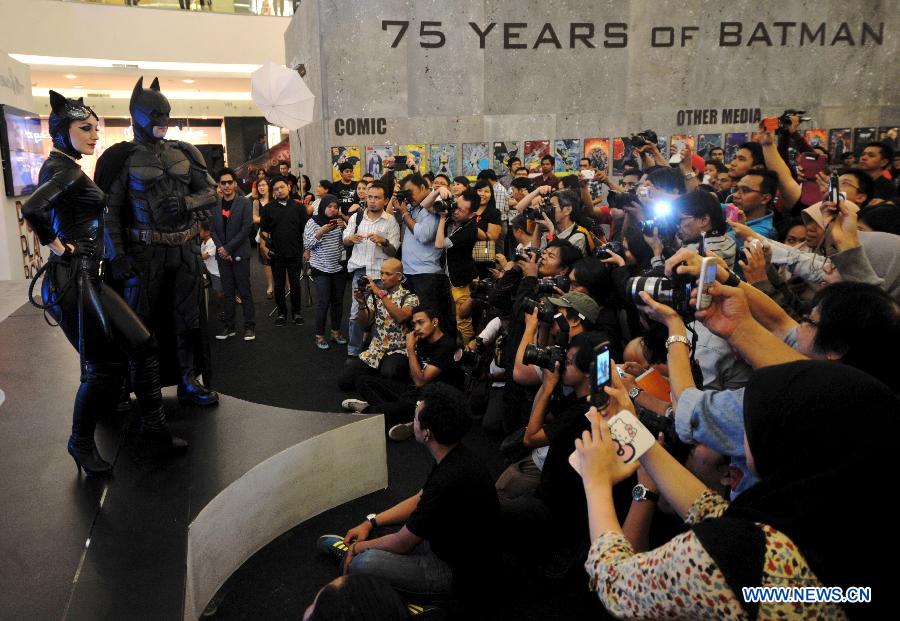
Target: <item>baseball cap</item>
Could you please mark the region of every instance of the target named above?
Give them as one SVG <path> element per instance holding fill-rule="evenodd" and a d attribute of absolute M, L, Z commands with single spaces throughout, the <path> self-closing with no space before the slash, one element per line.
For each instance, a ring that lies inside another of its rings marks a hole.
<path fill-rule="evenodd" d="M 554 306 L 564 308 L 572 308 L 585 318 L 592 322 L 596 322 L 600 313 L 600 307 L 591 297 L 584 293 L 571 291 L 560 297 L 549 297 L 548 299 Z"/>

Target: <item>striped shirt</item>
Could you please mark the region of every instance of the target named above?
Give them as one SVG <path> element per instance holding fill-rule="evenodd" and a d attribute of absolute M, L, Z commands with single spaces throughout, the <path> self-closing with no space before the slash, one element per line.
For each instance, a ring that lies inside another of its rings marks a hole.
<path fill-rule="evenodd" d="M 314 236 L 321 227 L 312 217 L 306 224 L 303 235 L 305 248 L 310 251 L 309 264 L 321 272 L 332 273 L 338 272 L 342 269 L 341 260 L 343 247 L 342 242 L 342 232 L 340 228 L 336 228 L 324 234 L 318 239 Z"/>
<path fill-rule="evenodd" d="M 505 224 L 511 221 L 518 213 L 516 212 L 510 213 L 508 204 L 509 198 L 509 192 L 500 182 L 493 185 L 495 205 L 501 215 L 501 222 Z"/>

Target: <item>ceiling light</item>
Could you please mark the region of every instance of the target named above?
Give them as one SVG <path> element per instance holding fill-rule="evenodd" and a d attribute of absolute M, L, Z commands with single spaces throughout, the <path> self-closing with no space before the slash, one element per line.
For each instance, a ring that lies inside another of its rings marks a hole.
<path fill-rule="evenodd" d="M 248 75 L 262 66 L 258 64 L 197 63 L 169 62 L 142 60 L 125 60 L 47 56 L 20 54 L 9 54 L 9 56 L 20 62 L 31 65 L 101 68 L 125 68 L 152 71 L 178 71 L 196 74 L 210 73 L 215 74 L 235 74 Z"/>
<path fill-rule="evenodd" d="M 193 79 L 183 79 L 182 82 L 186 84 L 191 84 L 195 83 L 195 80 Z"/>
<path fill-rule="evenodd" d="M 168 91 L 164 93 L 169 100 L 197 100 L 220 101 L 252 101 L 251 92 L 229 92 L 186 90 L 180 91 Z M 111 99 L 129 100 L 132 94 L 132 90 L 91 89 L 90 94 L 94 95 L 107 96 Z M 32 87 L 32 93 L 33 97 L 49 97 L 49 88 L 39 87 Z"/>
<path fill-rule="evenodd" d="M 65 74 L 63 77 L 67 79 L 76 79 L 78 76 L 74 74 L 68 73 L 69 74 Z"/>

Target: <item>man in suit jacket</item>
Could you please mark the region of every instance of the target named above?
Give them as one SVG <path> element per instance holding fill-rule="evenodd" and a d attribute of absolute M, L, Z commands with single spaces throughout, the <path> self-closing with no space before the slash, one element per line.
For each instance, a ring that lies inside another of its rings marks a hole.
<path fill-rule="evenodd" d="M 254 307 L 250 285 L 249 259 L 251 255 L 249 239 L 252 228 L 252 205 L 246 197 L 237 195 L 236 177 L 233 170 L 224 167 L 218 173 L 217 178 L 221 195 L 213 210 L 210 225 L 212 237 L 216 245 L 216 255 L 224 296 L 224 327 L 215 337 L 221 341 L 235 335 L 235 291 L 240 295 L 244 321 L 244 341 L 255 340 L 255 320 Z"/>

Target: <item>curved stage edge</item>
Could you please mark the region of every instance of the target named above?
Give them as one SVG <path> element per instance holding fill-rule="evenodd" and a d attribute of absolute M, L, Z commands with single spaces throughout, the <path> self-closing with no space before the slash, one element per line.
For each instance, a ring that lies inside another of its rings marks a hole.
<path fill-rule="evenodd" d="M 386 452 L 382 418 L 293 410 L 252 403 L 223 395 L 217 409 L 178 407 L 172 388 L 164 391 L 172 431 L 192 444 L 185 456 L 157 460 L 143 453 L 125 418 L 107 420 L 98 427 L 97 442 L 103 456 L 115 461 L 114 475 L 108 479 L 79 477 L 65 448 L 71 425 L 71 406 L 78 384 L 78 357 L 59 329 L 45 325 L 41 312 L 25 304 L 0 321 L 0 387 L 7 398 L 0 408 L 0 533 L 0 618 L 59 619 L 196 619 L 222 583 L 250 556 L 290 528 L 324 511 L 387 486 Z"/>

